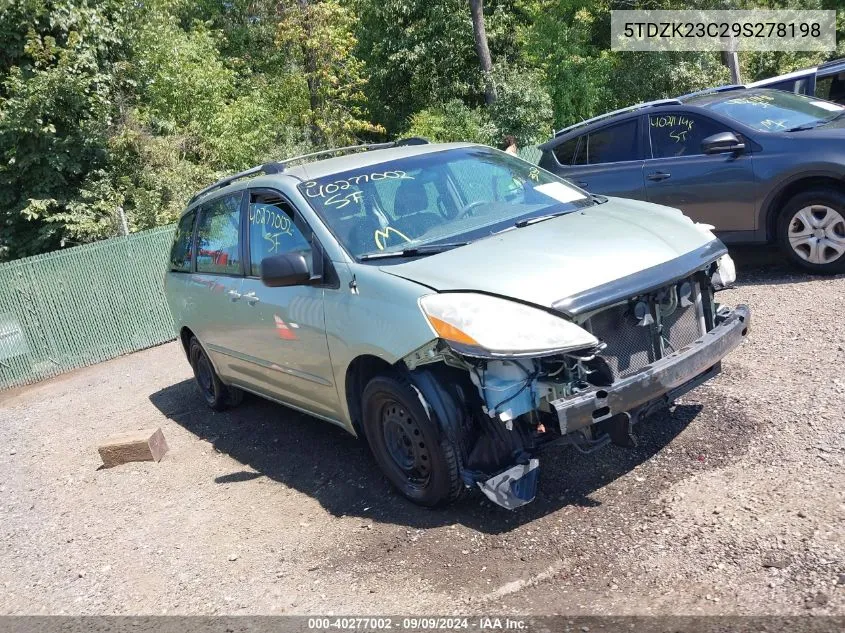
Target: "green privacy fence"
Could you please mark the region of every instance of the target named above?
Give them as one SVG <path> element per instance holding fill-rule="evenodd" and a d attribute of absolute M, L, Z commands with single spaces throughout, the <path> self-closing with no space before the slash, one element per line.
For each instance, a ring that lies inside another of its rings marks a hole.
<path fill-rule="evenodd" d="M 528 162 L 532 163 L 536 165 L 539 161 L 542 154 L 541 150 L 536 146 L 526 146 L 518 150 L 518 156 L 524 160 Z"/>
<path fill-rule="evenodd" d="M 0 389 L 26 384 L 167 341 L 175 337 L 173 322 L 164 297 L 163 284 L 166 260 L 174 229 L 170 226 L 14 261 L 0 265 Z"/>

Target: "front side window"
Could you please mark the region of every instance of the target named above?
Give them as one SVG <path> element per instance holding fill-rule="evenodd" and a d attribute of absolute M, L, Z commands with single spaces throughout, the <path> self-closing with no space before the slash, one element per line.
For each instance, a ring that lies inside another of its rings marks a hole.
<path fill-rule="evenodd" d="M 587 164 L 599 164 L 634 160 L 638 159 L 637 144 L 637 133 L 638 127 L 637 118 L 625 122 L 607 127 L 591 133 L 587 136 L 586 159 Z"/>
<path fill-rule="evenodd" d="M 708 108 L 757 130 L 765 132 L 781 132 L 821 125 L 845 112 L 844 107 L 814 98 L 775 90 L 764 89 L 737 93 L 737 96 L 703 105 Z"/>
<path fill-rule="evenodd" d="M 653 158 L 661 158 L 696 155 L 702 153 L 701 146 L 703 140 L 709 136 L 730 130 L 712 120 L 699 115 L 673 112 L 668 112 L 649 116 L 649 130 Z"/>
<path fill-rule="evenodd" d="M 310 266 L 312 248 L 310 242 L 294 222 L 294 212 L 287 203 L 279 198 L 259 197 L 252 198 L 249 209 L 249 225 L 250 267 L 252 276 L 260 276 L 260 262 L 266 257 L 285 253 L 302 252 Z"/>
<path fill-rule="evenodd" d="M 372 253 L 397 251 L 424 244 L 441 244 L 471 241 L 511 226 L 518 220 L 551 213 L 572 211 L 594 203 L 589 197 L 560 178 L 518 158 L 485 147 L 466 147 L 421 154 L 384 162 L 302 183 L 299 190 L 324 223 L 355 258 Z"/>
<path fill-rule="evenodd" d="M 242 274 L 240 251 L 240 210 L 243 193 L 222 197 L 212 201 L 202 207 L 197 232 L 197 273 Z"/>
<path fill-rule="evenodd" d="M 191 211 L 181 218 L 178 224 L 175 232 L 174 241 L 170 255 L 170 270 L 177 272 L 191 272 L 193 252 L 192 251 L 192 242 L 195 216 L 195 212 Z"/>

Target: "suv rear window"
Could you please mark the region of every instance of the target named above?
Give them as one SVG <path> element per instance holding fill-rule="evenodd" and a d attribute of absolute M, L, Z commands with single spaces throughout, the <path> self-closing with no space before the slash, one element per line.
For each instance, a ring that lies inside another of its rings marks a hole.
<path fill-rule="evenodd" d="M 193 258 L 192 247 L 192 243 L 195 215 L 195 211 L 188 212 L 179 222 L 175 234 L 170 256 L 170 270 L 177 272 L 190 272 Z"/>
<path fill-rule="evenodd" d="M 575 152 L 578 146 L 579 137 L 575 137 L 559 145 L 553 149 L 553 151 L 559 163 L 566 166 L 572 165 Z"/>
<path fill-rule="evenodd" d="M 634 160 L 638 158 L 637 143 L 638 117 L 624 122 L 603 128 L 588 135 L 587 142 L 587 164 L 598 164 Z"/>

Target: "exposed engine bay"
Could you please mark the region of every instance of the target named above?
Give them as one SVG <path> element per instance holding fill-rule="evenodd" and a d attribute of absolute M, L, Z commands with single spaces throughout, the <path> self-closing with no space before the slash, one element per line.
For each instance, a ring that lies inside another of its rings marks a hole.
<path fill-rule="evenodd" d="M 714 291 L 721 286 L 715 262 L 689 276 L 574 317 L 570 320 L 594 336 L 598 345 L 540 357 L 481 357 L 459 352 L 440 339 L 403 359 L 414 377 L 435 369 L 437 363 L 448 368 L 451 396 L 466 414 L 460 428 L 451 429 L 462 448 L 462 477 L 467 486 L 478 486 L 491 501 L 511 510 L 533 500 L 537 489 L 540 449 L 552 442 L 564 442 L 583 452 L 591 452 L 611 443 L 624 446 L 637 445 L 632 426 L 644 415 L 672 403 L 673 399 L 719 373 L 720 359 L 747 334 L 749 315 L 744 305 L 733 311 L 714 302 Z M 421 380 L 420 397 L 425 405 L 430 392 Z"/>

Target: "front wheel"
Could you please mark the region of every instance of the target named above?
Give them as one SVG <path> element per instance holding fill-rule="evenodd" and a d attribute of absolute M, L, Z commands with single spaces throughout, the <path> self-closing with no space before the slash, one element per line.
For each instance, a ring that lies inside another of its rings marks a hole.
<path fill-rule="evenodd" d="M 793 262 L 804 269 L 817 274 L 835 274 L 845 272 L 845 194 L 832 189 L 821 188 L 799 193 L 789 200 L 780 214 L 777 234 L 780 246 Z"/>
<path fill-rule="evenodd" d="M 363 393 L 363 424 L 366 437 L 375 458 L 386 477 L 409 500 L 424 506 L 434 506 L 453 501 L 459 497 L 464 489 L 459 472 L 456 447 L 442 432 L 421 403 L 419 395 L 404 376 L 377 376 L 369 382 Z"/>

